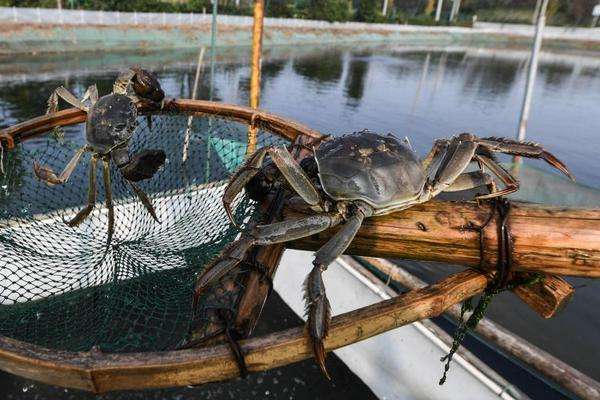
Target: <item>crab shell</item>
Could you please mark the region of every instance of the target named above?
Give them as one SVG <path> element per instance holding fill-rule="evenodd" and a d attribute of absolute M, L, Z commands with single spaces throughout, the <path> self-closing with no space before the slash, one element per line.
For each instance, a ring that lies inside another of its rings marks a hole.
<path fill-rule="evenodd" d="M 88 143 L 94 151 L 103 154 L 110 152 L 115 147 L 128 142 L 132 136 L 137 125 L 137 109 L 133 101 L 127 96 L 120 94 L 110 94 L 100 98 L 89 110 L 86 126 L 86 138 Z"/>
<path fill-rule="evenodd" d="M 315 153 L 321 185 L 326 194 L 335 200 L 361 200 L 372 206 L 375 210 L 382 209 L 401 204 L 418 197 L 426 182 L 426 177 L 420 161 L 414 151 L 408 146 L 391 135 L 383 136 L 367 131 L 363 131 L 332 139 L 322 144 Z"/>

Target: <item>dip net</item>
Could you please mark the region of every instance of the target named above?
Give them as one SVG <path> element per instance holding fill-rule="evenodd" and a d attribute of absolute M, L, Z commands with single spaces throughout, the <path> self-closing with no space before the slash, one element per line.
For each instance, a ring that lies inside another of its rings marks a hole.
<path fill-rule="evenodd" d="M 84 123 L 62 127 L 63 135 L 49 132 L 27 138 L 27 132 L 17 135 L 15 149 L 3 152 L 5 173 L 0 178 L 0 335 L 55 349 L 84 352 L 95 346 L 104 352 L 159 351 L 176 348 L 187 333 L 192 316 L 191 301 L 195 277 L 207 262 L 236 237 L 239 231 L 231 226 L 222 207 L 221 198 L 228 177 L 243 161 L 248 151 L 248 122 L 237 118 L 227 118 L 206 114 L 190 117 L 184 112 L 152 115 L 151 125 L 142 115 L 130 146 L 130 155 L 144 149 L 163 149 L 168 160 L 155 176 L 139 184 L 151 199 L 161 223 L 155 222 L 111 162 L 111 171 L 115 221 L 114 235 L 107 249 L 107 218 L 101 168 L 97 168 L 97 199 L 94 211 L 80 226 L 72 228 L 63 223 L 86 205 L 87 197 L 89 152 L 82 160 L 66 185 L 49 186 L 35 177 L 32 167 L 35 160 L 60 172 L 84 141 Z M 211 319 L 210 310 L 220 307 L 235 307 L 235 299 L 217 285 L 215 295 L 204 297 L 195 315 L 195 322 Z M 242 196 L 237 202 L 236 221 L 247 221 L 259 217 L 256 204 Z M 257 147 L 287 141 L 262 128 L 257 133 Z M 242 268 L 235 283 L 242 284 L 244 272 Z"/>

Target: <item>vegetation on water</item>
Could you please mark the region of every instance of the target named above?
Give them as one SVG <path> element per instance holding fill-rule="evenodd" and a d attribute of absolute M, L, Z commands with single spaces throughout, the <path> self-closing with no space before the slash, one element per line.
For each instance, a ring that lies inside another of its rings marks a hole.
<path fill-rule="evenodd" d="M 383 12 L 384 0 L 266 0 L 266 15 L 272 17 L 312 19 L 331 21 L 358 21 L 374 23 L 388 23 L 430 25 L 436 25 L 434 18 L 437 0 L 388 0 L 385 16 Z M 64 8 L 122 11 L 155 12 L 211 12 L 211 0 L 132 0 L 128 1 L 112 0 L 0 0 L 0 6 L 35 7 L 54 8 L 59 1 Z M 512 23 L 531 23 L 536 0 L 462 0 L 459 17 L 453 24 L 468 25 L 474 16 L 481 21 Z M 597 0 L 550 0 L 547 13 L 549 25 L 578 25 L 589 26 L 592 17 L 591 10 L 597 4 Z M 218 0 L 219 13 L 251 16 L 253 0 Z M 438 24 L 447 24 L 453 0 L 446 0 L 443 4 L 442 18 Z"/>

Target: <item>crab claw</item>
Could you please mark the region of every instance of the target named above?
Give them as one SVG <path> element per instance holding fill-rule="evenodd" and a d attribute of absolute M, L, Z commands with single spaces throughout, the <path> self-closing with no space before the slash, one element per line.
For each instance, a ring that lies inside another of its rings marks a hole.
<path fill-rule="evenodd" d="M 135 92 L 138 96 L 148 99 L 158 104 L 162 102 L 165 97 L 165 94 L 161 87 L 160 83 L 157 77 L 154 73 L 138 67 L 134 67 L 130 69 L 135 72 L 132 78 L 132 85 Z"/>
<path fill-rule="evenodd" d="M 322 267 L 316 264 L 307 277 L 304 284 L 305 288 L 305 294 L 307 321 L 315 359 L 324 375 L 329 379 L 331 379 L 327 371 L 325 364 L 326 353 L 324 348 L 323 339 L 327 338 L 331 316 L 331 311 L 329 302 L 326 296 L 324 283 L 322 277 Z"/>
<path fill-rule="evenodd" d="M 560 171 L 574 181 L 575 181 L 575 177 L 569 170 L 566 165 L 551 153 L 538 144 L 531 142 L 521 142 L 505 138 L 491 137 L 486 138 L 482 138 L 475 140 L 480 144 L 492 151 L 498 151 L 503 153 L 531 158 L 542 159 Z"/>
<path fill-rule="evenodd" d="M 135 182 L 151 178 L 166 161 L 166 153 L 162 150 L 145 150 L 133 156 L 125 165 L 120 167 L 120 171 L 127 180 Z"/>
<path fill-rule="evenodd" d="M 50 167 L 40 164 L 36 161 L 33 165 L 33 169 L 35 174 L 37 178 L 45 182 L 50 186 L 54 186 L 54 185 L 62 183 L 61 179 L 56 175 Z"/>

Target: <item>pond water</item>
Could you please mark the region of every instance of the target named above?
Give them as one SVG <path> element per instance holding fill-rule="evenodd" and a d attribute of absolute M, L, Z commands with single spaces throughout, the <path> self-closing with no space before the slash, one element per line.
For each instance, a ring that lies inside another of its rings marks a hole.
<path fill-rule="evenodd" d="M 458 48 L 449 49 L 371 46 L 266 49 L 263 66 L 261 108 L 294 119 L 325 133 L 336 135 L 366 129 L 408 137 L 417 152 L 425 154 L 435 139 L 468 131 L 483 136 L 515 136 L 524 88 L 528 53 L 525 49 Z M 570 54 L 543 52 L 534 93 L 527 139 L 541 143 L 569 166 L 581 185 L 600 189 L 600 170 L 598 162 L 600 143 L 600 60 L 597 53 Z M 0 128 L 44 113 L 47 97 L 56 86 L 64 85 L 80 96 L 90 84 L 97 83 L 101 94 L 109 92 L 117 70 L 133 64 L 140 64 L 157 72 L 168 95 L 172 97 L 190 97 L 195 73 L 196 53 L 172 51 L 167 53 L 30 56 L 0 60 Z M 509 328 L 599 380 L 600 365 L 595 358 L 600 352 L 597 335 L 600 330 L 600 318 L 592 311 L 600 308 L 600 285 L 594 281 L 574 280 L 579 287 L 572 305 L 556 319 L 543 321 L 512 297 L 504 296 L 492 307 L 491 316 Z M 214 100 L 240 104 L 248 104 L 249 85 L 248 48 L 231 48 L 219 51 L 212 85 L 208 65 L 204 68 L 198 94 L 199 98 L 208 99 L 211 86 Z M 66 135 L 77 141 L 81 141 L 81 129 L 70 129 Z M 543 162 L 526 160 L 527 164 L 550 171 Z M 431 268 L 428 278 L 437 277 L 436 268 Z M 27 146 L 34 147 L 42 142 L 33 141 Z"/>

